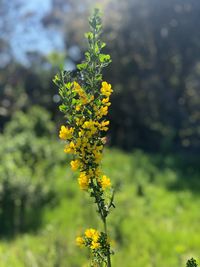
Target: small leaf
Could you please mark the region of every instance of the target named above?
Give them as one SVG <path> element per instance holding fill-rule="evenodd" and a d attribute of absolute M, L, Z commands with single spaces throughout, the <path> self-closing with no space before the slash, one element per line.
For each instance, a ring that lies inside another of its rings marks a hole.
<path fill-rule="evenodd" d="M 65 113 L 67 109 L 66 105 L 63 104 L 59 106 L 60 111 Z"/>
<path fill-rule="evenodd" d="M 86 34 L 85 32 L 85 36 L 88 40 L 92 40 L 94 36 L 92 32 L 87 32 Z"/>
<path fill-rule="evenodd" d="M 106 54 L 100 54 L 99 57 L 100 62 L 104 63 L 105 62 L 109 62 L 110 60 L 110 55 Z"/>
<path fill-rule="evenodd" d="M 85 61 L 84 63 L 78 64 L 77 63 L 77 68 L 80 70 L 86 69 L 87 65 L 87 63 Z"/>

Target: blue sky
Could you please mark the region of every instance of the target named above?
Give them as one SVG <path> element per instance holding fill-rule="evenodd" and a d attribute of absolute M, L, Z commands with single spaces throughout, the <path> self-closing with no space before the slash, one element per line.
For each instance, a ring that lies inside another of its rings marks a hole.
<path fill-rule="evenodd" d="M 1 11 L 6 15 L 0 18 L 0 25 L 1 35 L 9 44 L 12 52 L 12 56 L 18 61 L 25 65 L 29 65 L 27 53 L 37 52 L 44 55 L 48 54 L 53 51 L 64 51 L 64 46 L 62 34 L 56 27 L 51 27 L 45 28 L 41 22 L 42 18 L 50 12 L 52 7 L 52 0 L 13 0 L 11 1 L 3 0 L 1 4 Z"/>

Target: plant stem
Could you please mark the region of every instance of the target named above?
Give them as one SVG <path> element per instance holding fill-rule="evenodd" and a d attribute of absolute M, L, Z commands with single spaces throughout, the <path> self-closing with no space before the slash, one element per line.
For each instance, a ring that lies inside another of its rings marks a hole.
<path fill-rule="evenodd" d="M 107 267 L 111 267 L 111 262 L 110 253 L 110 249 L 108 249 L 107 254 L 108 252 L 107 257 Z M 105 217 L 103 221 L 104 225 L 104 231 L 106 235 L 107 236 L 108 236 L 107 231 L 107 226 L 106 219 Z"/>

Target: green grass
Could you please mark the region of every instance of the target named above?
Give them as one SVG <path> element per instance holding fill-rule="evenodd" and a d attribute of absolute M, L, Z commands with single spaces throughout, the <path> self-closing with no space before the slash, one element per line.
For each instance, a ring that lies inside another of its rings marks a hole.
<path fill-rule="evenodd" d="M 190 163 L 183 158 L 176 156 L 149 155 L 139 151 L 128 154 L 113 149 L 105 151 L 103 166 L 105 173 L 110 176 L 116 189 L 115 201 L 116 207 L 109 217 L 108 222 L 115 254 L 112 259 L 114 267 L 180 267 L 185 265 L 187 259 L 193 257 L 199 260 L 200 242 L 199 228 L 200 216 L 199 208 L 200 204 L 200 180 L 198 164 Z M 0 267 L 73 267 L 88 266 L 88 252 L 84 249 L 77 248 L 74 241 L 75 237 L 88 227 L 95 227 L 100 224 L 93 206 L 85 193 L 80 191 L 77 185 L 76 177 L 66 165 L 55 168 L 56 178 L 53 185 L 57 193 L 57 200 L 47 205 L 43 213 L 42 226 L 36 232 L 20 235 L 11 240 L 0 240 Z"/>

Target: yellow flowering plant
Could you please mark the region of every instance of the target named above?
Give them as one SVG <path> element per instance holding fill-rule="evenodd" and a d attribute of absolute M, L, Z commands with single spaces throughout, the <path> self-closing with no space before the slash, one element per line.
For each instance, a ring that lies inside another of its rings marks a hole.
<path fill-rule="evenodd" d="M 91 266 L 106 266 L 111 267 L 111 256 L 112 252 L 110 246 L 107 229 L 107 222 L 106 220 L 111 208 L 114 207 L 113 199 L 114 195 L 110 179 L 102 172 L 101 167 L 102 154 L 106 139 L 105 135 L 108 130 L 109 122 L 106 118 L 110 104 L 110 96 L 113 91 L 110 84 L 102 80 L 102 71 L 111 61 L 110 56 L 101 52 L 105 45 L 100 39 L 102 28 L 101 18 L 98 10 L 96 8 L 93 15 L 89 20 L 91 31 L 85 34 L 88 41 L 88 50 L 85 54 L 85 59 L 82 63 L 77 65 L 77 70 L 75 77 L 71 72 L 63 71 L 55 76 L 54 81 L 59 88 L 59 93 L 62 99 L 62 103 L 59 109 L 65 114 L 66 120 L 66 125 L 62 125 L 60 130 L 59 137 L 66 142 L 64 149 L 64 153 L 71 154 L 73 158 L 70 164 L 73 171 L 79 170 L 78 182 L 80 189 L 88 192 L 89 196 L 93 198 L 99 215 L 104 227 L 102 232 L 100 232 L 92 228 L 86 230 L 83 236 L 79 236 L 76 240 L 78 245 L 82 247 L 88 247 L 92 253 L 92 259 Z"/>

